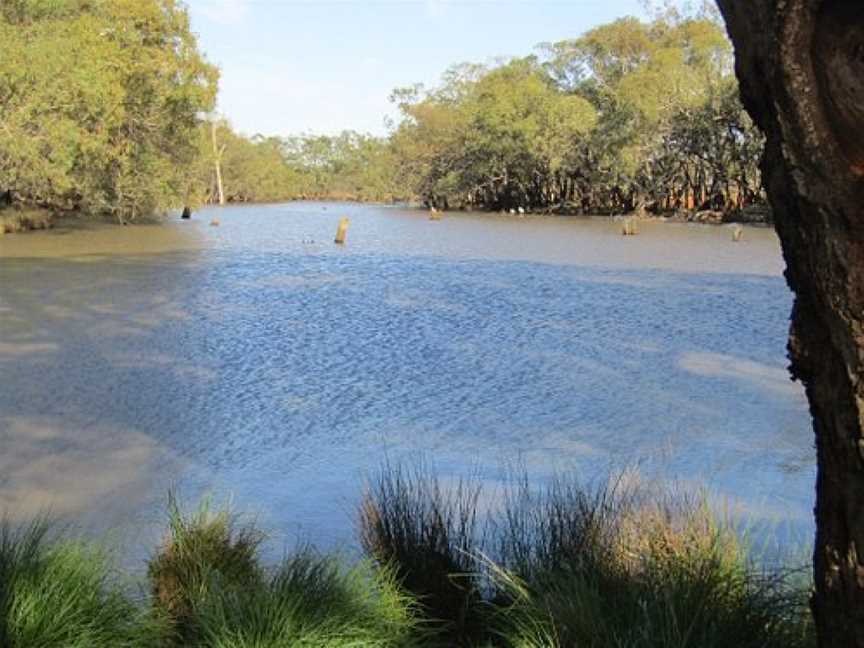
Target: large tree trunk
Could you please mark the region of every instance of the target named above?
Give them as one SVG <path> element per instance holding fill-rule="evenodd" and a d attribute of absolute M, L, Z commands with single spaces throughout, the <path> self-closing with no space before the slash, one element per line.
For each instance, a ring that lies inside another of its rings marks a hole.
<path fill-rule="evenodd" d="M 812 604 L 822 647 L 864 647 L 864 2 L 860 0 L 718 0 L 736 48 L 737 71 L 745 104 L 767 137 L 763 171 L 788 269 L 786 277 L 796 296 L 789 345 L 792 374 L 804 382 L 814 423 L 818 462 L 815 511 L 817 531 L 814 552 L 815 593 Z"/>

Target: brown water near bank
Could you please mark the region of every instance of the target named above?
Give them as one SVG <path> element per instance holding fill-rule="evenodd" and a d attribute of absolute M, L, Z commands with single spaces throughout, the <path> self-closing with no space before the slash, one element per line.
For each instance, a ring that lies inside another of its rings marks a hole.
<path fill-rule="evenodd" d="M 196 229 L 179 227 L 172 221 L 124 226 L 71 218 L 57 220 L 52 230 L 24 232 L 0 238 L 0 258 L 45 258 L 70 257 L 86 255 L 110 255 L 114 256 L 152 254 L 198 249 L 204 244 L 204 239 Z"/>

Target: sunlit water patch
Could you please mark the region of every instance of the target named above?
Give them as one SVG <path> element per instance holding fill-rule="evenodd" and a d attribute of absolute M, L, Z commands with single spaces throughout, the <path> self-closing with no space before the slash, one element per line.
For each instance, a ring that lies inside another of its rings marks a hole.
<path fill-rule="evenodd" d="M 588 479 L 634 464 L 642 472 L 705 485 L 755 520 L 803 538 L 809 533 L 814 460 L 805 398 L 786 375 L 785 347 L 791 298 L 782 278 L 776 240 L 770 231 L 748 230 L 747 244 L 732 245 L 723 229 L 656 225 L 627 240 L 607 221 L 455 216 L 433 224 L 417 213 L 370 207 L 304 204 L 222 210 L 220 228 L 207 228 L 208 213 L 193 223 L 167 227 L 141 251 L 129 239 L 148 231 L 126 228 L 68 233 L 65 240 L 45 233 L 2 242 L 0 264 L 0 507 L 20 518 L 46 508 L 95 530 L 113 529 L 128 544 L 128 556 L 142 556 L 158 532 L 167 488 L 193 498 L 207 490 L 233 495 L 238 508 L 252 511 L 288 545 L 301 537 L 325 546 L 352 545 L 354 511 L 363 480 L 385 460 L 426 457 L 446 476 L 478 470 L 493 483 L 518 463 L 539 481 L 556 471 L 575 470 Z M 353 220 L 345 249 L 328 242 L 339 216 L 348 210 Z"/>

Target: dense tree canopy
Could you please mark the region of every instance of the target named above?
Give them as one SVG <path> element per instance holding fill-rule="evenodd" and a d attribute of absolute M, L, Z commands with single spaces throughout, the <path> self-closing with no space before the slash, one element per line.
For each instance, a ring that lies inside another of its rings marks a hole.
<path fill-rule="evenodd" d="M 0 15 L 0 190 L 10 191 L 17 200 L 62 209 L 75 209 L 132 218 L 186 201 L 190 188 L 190 167 L 198 157 L 199 112 L 211 109 L 215 98 L 217 73 L 200 55 L 185 9 L 173 0 L 5 0 Z"/>
<path fill-rule="evenodd" d="M 721 27 L 711 18 L 664 16 L 648 24 L 630 17 L 596 28 L 580 38 L 541 46 L 541 55 L 509 62 L 497 67 L 459 66 L 449 71 L 438 89 L 408 88 L 393 94 L 404 116 L 393 136 L 393 144 L 414 192 L 434 204 L 476 205 L 492 209 L 561 207 L 569 210 L 603 212 L 649 207 L 658 211 L 683 208 L 739 209 L 759 199 L 761 190 L 757 163 L 762 141 L 738 102 L 731 48 Z"/>
<path fill-rule="evenodd" d="M 537 55 L 490 65 L 460 64 L 448 70 L 437 87 L 416 86 L 394 90 L 392 98 L 400 113 L 386 138 L 348 132 L 333 136 L 305 135 L 291 137 L 243 136 L 212 112 L 218 73 L 200 55 L 184 7 L 176 0 L 5 0 L 0 17 L 0 191 L 9 190 L 17 201 L 129 218 L 184 205 L 224 201 L 273 201 L 304 197 L 386 201 L 415 199 L 435 206 L 607 213 L 645 209 L 657 212 L 702 209 L 734 212 L 761 200 L 762 188 L 757 162 L 763 142 L 738 101 L 730 44 L 715 18 L 666 12 L 647 22 L 628 17 L 594 29 L 578 38 L 539 46 Z"/>
<path fill-rule="evenodd" d="M 448 69 L 437 87 L 412 86 L 395 90 L 391 98 L 401 115 L 386 139 L 347 133 L 334 137 L 297 137 L 269 144 L 271 153 L 278 148 L 284 165 L 293 170 L 284 180 L 279 191 L 259 190 L 246 198 L 325 197 L 378 200 L 417 199 L 434 206 L 606 213 L 646 209 L 658 212 L 707 209 L 735 212 L 763 199 L 758 163 L 763 141 L 739 102 L 730 44 L 720 24 L 709 15 L 666 12 L 647 23 L 630 17 L 599 27 L 575 39 L 539 46 L 539 54 L 494 65 L 461 64 Z"/>
<path fill-rule="evenodd" d="M 215 172 L 215 161 L 219 159 L 227 202 L 267 202 L 296 199 L 327 199 L 369 201 L 410 200 L 412 196 L 400 188 L 396 173 L 397 161 L 388 140 L 346 130 L 337 136 L 317 135 L 303 135 L 284 138 L 258 135 L 247 137 L 236 133 L 225 120 L 216 120 L 215 137 L 210 122 L 201 126 L 199 144 L 201 153 L 195 172 L 195 194 L 199 201 L 214 203 L 219 200 Z"/>

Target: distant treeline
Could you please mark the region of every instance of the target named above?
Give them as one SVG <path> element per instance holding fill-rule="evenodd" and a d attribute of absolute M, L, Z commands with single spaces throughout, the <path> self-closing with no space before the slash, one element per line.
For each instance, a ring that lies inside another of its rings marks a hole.
<path fill-rule="evenodd" d="M 629 17 L 597 28 L 576 39 L 538 46 L 540 54 L 490 65 L 461 64 L 448 69 L 437 88 L 414 87 L 397 89 L 392 96 L 402 115 L 387 137 L 377 138 L 347 132 L 335 137 L 297 137 L 289 139 L 241 139 L 220 123 L 226 145 L 225 172 L 237 175 L 227 182 L 229 199 L 262 200 L 297 197 L 320 197 L 368 200 L 416 200 L 441 208 L 524 209 L 569 212 L 613 213 L 645 210 L 659 213 L 710 209 L 733 213 L 764 201 L 758 164 L 763 140 L 742 108 L 733 71 L 733 51 L 720 24 L 708 12 L 686 15 L 666 10 L 647 23 Z"/>
<path fill-rule="evenodd" d="M 222 184 L 222 202 L 267 202 L 296 199 L 326 199 L 387 202 L 412 199 L 412 191 L 399 187 L 395 171 L 397 164 L 392 147 L 386 139 L 347 131 L 337 136 L 313 135 L 285 138 L 261 136 L 245 137 L 233 131 L 227 121 L 220 120 L 201 125 L 202 154 L 199 159 L 195 185 L 204 192 L 192 202 L 220 203 L 218 177 Z"/>
<path fill-rule="evenodd" d="M 449 68 L 436 88 L 417 86 L 395 90 L 391 98 L 401 114 L 384 138 L 344 131 L 339 136 L 245 137 L 212 114 L 219 73 L 199 53 L 184 6 L 174 0 L 5 0 L 0 12 L 0 189 L 10 201 L 55 209 L 108 213 L 125 220 L 187 204 L 314 198 L 379 201 L 414 200 L 436 207 L 605 213 L 713 209 L 733 213 L 763 200 L 758 164 L 763 142 L 739 103 L 731 47 L 718 21 L 708 13 L 661 12 L 647 23 L 630 17 L 591 30 L 580 38 L 538 46 L 538 54 L 491 65 L 463 64 Z"/>

